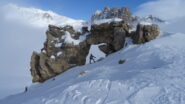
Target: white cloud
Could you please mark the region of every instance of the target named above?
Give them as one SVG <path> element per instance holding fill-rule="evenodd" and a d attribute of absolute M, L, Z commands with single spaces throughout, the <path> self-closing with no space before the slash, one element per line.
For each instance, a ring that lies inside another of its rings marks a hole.
<path fill-rule="evenodd" d="M 151 1 L 143 4 L 139 6 L 139 8 L 137 12 L 135 14 L 139 16 L 146 16 L 151 14 L 155 16 L 159 17 L 166 20 L 170 20 L 180 18 L 185 17 L 185 0 L 154 0 L 156 1 Z"/>
<path fill-rule="evenodd" d="M 43 43 L 45 39 L 45 34 L 46 28 L 40 28 L 32 26 L 33 25 L 26 24 L 23 22 L 18 21 L 14 20 L 10 20 L 5 18 L 8 11 L 4 11 L 1 7 L 0 10 L 0 59 L 0 99 L 3 97 L 19 92 L 23 92 L 24 91 L 24 87 L 29 85 L 30 83 L 31 85 L 31 77 L 29 69 L 30 59 L 33 50 L 39 50 L 43 45 Z"/>

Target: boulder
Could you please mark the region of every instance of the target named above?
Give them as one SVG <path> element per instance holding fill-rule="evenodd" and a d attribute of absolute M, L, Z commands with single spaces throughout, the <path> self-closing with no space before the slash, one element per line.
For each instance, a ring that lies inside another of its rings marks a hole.
<path fill-rule="evenodd" d="M 151 25 L 145 25 L 139 24 L 138 23 L 136 32 L 132 32 L 131 34 L 132 34 L 133 43 L 136 44 L 140 44 L 148 42 L 151 40 L 155 39 L 158 35 L 159 37 L 160 31 L 158 25 L 153 24 Z"/>
<path fill-rule="evenodd" d="M 123 64 L 127 61 L 125 60 L 119 60 L 118 64 L 119 62 L 119 64 Z"/>
<path fill-rule="evenodd" d="M 96 44 L 96 45 L 98 44 L 105 43 L 104 45 L 100 45 L 99 47 L 104 53 L 108 55 L 121 49 L 124 47 L 125 39 L 125 38 L 129 33 L 130 25 L 129 25 L 123 21 L 119 22 L 104 23 L 99 25 L 92 25 L 90 33 L 91 33 L 87 38 L 87 43 L 90 44 Z"/>
<path fill-rule="evenodd" d="M 84 65 L 86 61 L 86 56 L 88 55 L 90 47 L 90 44 L 87 44 L 87 42 L 85 40 L 78 43 L 77 38 L 78 40 L 80 36 L 83 35 L 78 32 L 75 31 L 72 26 L 58 27 L 50 25 L 48 31 L 46 32 L 47 36 L 46 42 L 44 43 L 44 47 L 40 53 L 33 52 L 31 59 L 31 70 L 30 70 L 33 77 L 33 82 L 42 82 L 63 72 L 69 69 L 70 68 L 77 66 Z M 71 42 L 70 40 L 71 38 Z"/>

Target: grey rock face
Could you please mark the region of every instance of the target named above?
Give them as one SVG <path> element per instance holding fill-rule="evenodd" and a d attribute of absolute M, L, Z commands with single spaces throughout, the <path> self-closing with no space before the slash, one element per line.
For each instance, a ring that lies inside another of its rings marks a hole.
<path fill-rule="evenodd" d="M 153 24 L 154 25 L 145 25 L 139 24 L 138 23 L 136 32 L 133 32 L 132 35 L 133 43 L 138 44 L 149 42 L 149 41 L 155 39 L 158 35 L 159 37 L 160 31 L 158 26 Z"/>
<path fill-rule="evenodd" d="M 64 38 L 66 35 L 70 35 L 73 40 L 78 39 L 82 34 L 79 33 L 74 31 L 74 29 L 70 26 L 68 26 L 61 28 L 55 26 L 51 26 L 50 24 L 49 29 L 46 33 L 47 35 L 47 39 L 45 43 L 44 44 L 44 48 L 43 48 L 41 53 L 38 53 L 34 52 L 31 58 L 31 70 L 30 70 L 33 77 L 33 82 L 42 82 L 63 72 L 67 70 L 72 67 L 77 66 L 84 65 L 86 61 L 86 57 L 88 54 L 90 46 L 91 45 L 87 44 L 85 40 L 79 43 L 78 45 L 71 43 L 66 42 Z"/>
<path fill-rule="evenodd" d="M 119 50 L 124 47 L 125 38 L 129 32 L 128 33 L 130 26 L 131 25 L 129 25 L 123 21 L 119 22 L 105 23 L 98 25 L 92 25 L 91 33 L 87 38 L 87 43 L 90 44 L 97 44 L 106 43 L 103 45 L 99 46 L 100 50 L 102 50 L 106 55 L 110 54 Z"/>

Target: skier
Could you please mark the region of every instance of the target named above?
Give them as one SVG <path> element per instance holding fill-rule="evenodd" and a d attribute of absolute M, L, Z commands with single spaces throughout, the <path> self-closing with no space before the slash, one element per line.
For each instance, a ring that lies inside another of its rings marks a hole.
<path fill-rule="evenodd" d="M 26 85 L 24 93 L 25 92 L 29 91 L 28 90 L 28 87 Z"/>
<path fill-rule="evenodd" d="M 96 58 L 96 57 L 91 54 L 90 57 L 90 65 L 92 60 L 95 64 L 95 62 L 94 58 Z"/>

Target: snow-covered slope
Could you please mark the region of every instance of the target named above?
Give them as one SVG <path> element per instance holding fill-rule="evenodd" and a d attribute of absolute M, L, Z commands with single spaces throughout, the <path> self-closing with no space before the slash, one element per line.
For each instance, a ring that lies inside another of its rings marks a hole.
<path fill-rule="evenodd" d="M 14 4 L 10 4 L 8 5 L 7 5 L 3 7 L 4 11 L 6 11 L 6 13 L 5 18 L 11 20 L 17 20 L 21 22 L 25 22 L 24 23 L 33 25 L 39 27 L 37 26 L 41 27 L 45 27 L 49 25 L 47 24 L 50 24 L 60 26 L 71 24 L 72 25 L 75 27 L 77 27 L 83 24 L 85 22 L 82 20 L 75 20 L 68 17 L 62 16 L 51 11 L 44 11 L 39 9 L 33 8 L 27 8 Z"/>
<path fill-rule="evenodd" d="M 19 94 L 7 97 L 7 98 L 0 101 L 0 104 L 185 104 L 185 85 L 183 82 L 185 79 L 185 63 L 185 48 L 184 44 L 185 38 L 185 34 L 176 33 L 178 34 L 163 34 L 157 39 L 145 44 L 141 45 L 131 45 L 124 49 L 109 56 L 102 61 L 84 66 L 74 68 L 60 75 L 54 79 L 52 79 L 40 84 L 33 85 L 28 88 L 28 92 L 23 92 Z M 118 64 L 119 59 L 126 60 L 125 64 Z"/>
<path fill-rule="evenodd" d="M 48 24 L 60 25 L 64 25 L 71 24 L 77 28 L 74 29 L 79 29 L 83 24 L 83 20 L 76 20 L 62 16 L 59 15 L 50 11 L 44 11 L 39 9 L 31 8 L 27 8 L 15 5 L 16 4 L 11 4 L 4 6 L 0 7 L 0 45 L 1 49 L 0 60 L 0 99 L 1 99 L 6 96 L 10 95 L 23 91 L 25 87 L 31 84 L 31 77 L 29 69 L 30 63 L 30 58 L 33 51 L 40 51 L 41 47 L 43 47 L 43 43 L 45 40 L 45 33 L 48 27 Z"/>

